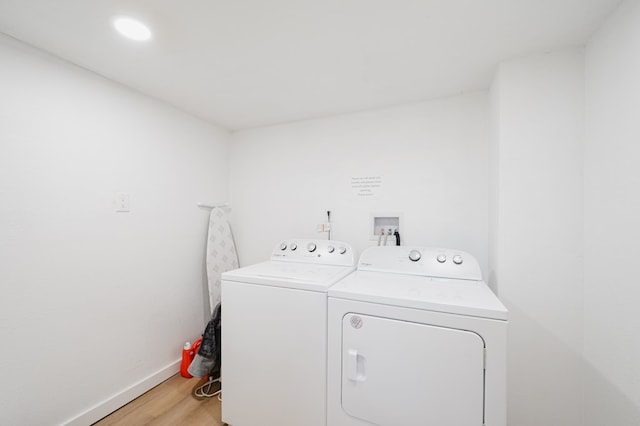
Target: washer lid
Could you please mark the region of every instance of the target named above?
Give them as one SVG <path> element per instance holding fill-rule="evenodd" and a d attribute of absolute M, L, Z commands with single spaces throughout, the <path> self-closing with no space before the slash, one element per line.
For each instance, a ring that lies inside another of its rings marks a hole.
<path fill-rule="evenodd" d="M 324 292 L 333 284 L 353 271 L 356 266 L 340 266 L 311 264 L 272 260 L 227 272 L 222 274 L 222 281 L 228 281 L 273 286 L 306 290 Z"/>
<path fill-rule="evenodd" d="M 328 293 L 329 297 L 339 298 L 433 311 L 501 320 L 507 320 L 507 310 L 487 285 L 482 281 L 448 279 L 392 273 L 386 273 L 358 270 L 330 288 Z"/>

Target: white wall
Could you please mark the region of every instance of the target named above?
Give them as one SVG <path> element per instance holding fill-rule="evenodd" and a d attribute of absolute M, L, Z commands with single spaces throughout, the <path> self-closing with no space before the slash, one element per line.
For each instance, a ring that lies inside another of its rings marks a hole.
<path fill-rule="evenodd" d="M 614 14 L 588 44 L 586 55 L 586 124 L 587 134 L 585 150 L 585 356 L 587 360 L 586 381 L 586 425 L 640 425 L 640 288 L 635 258 L 640 255 L 640 114 L 640 1 L 626 1 Z"/>
<path fill-rule="evenodd" d="M 59 424 L 80 415 L 77 424 L 89 424 L 176 371 L 182 343 L 199 335 L 204 325 L 203 268 L 207 212 L 194 206 L 197 201 L 226 201 L 228 194 L 228 133 L 92 74 L 2 36 L 0 40 L 0 295 L 0 424 L 29 425 Z M 115 213 L 114 196 L 119 191 L 131 193 L 131 213 Z"/>
<path fill-rule="evenodd" d="M 580 50 L 530 56 L 501 64 L 492 88 L 493 131 L 491 145 L 491 201 L 492 211 L 490 276 L 509 312 L 509 424 L 516 426 L 551 425 L 574 426 L 583 425 L 582 373 L 581 366 L 583 338 L 582 319 L 583 306 L 582 259 L 582 145 L 584 93 L 584 57 Z"/>
<path fill-rule="evenodd" d="M 334 226 L 332 238 L 352 243 L 359 252 L 376 242 L 369 239 L 370 213 L 399 212 L 404 215 L 401 233 L 404 244 L 460 248 L 475 255 L 486 273 L 487 259 L 489 110 L 487 93 L 476 93 L 435 101 L 243 131 L 234 134 L 231 152 L 231 194 L 234 211 L 233 225 L 241 263 L 245 265 L 266 259 L 274 245 L 284 238 L 327 238 L 316 231 L 316 224 L 326 221 L 326 211 L 331 209 Z M 351 189 L 351 177 L 382 176 L 382 186 L 375 196 L 359 196 Z"/>

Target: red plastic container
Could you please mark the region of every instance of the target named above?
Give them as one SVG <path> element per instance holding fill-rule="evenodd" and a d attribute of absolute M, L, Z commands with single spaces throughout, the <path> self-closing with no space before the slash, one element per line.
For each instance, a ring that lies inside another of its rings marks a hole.
<path fill-rule="evenodd" d="M 190 342 L 186 342 L 183 349 L 182 354 L 182 358 L 181 362 L 180 371 L 181 376 L 186 378 L 190 378 L 193 376 L 189 374 L 188 369 L 195 356 L 195 352 L 191 346 Z"/>

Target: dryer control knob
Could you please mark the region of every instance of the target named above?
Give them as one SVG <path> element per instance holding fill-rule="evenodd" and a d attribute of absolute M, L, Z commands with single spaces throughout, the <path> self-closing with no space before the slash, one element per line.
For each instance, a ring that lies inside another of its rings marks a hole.
<path fill-rule="evenodd" d="M 297 244 L 295 243 L 291 243 L 290 248 L 293 252 L 294 251 L 297 249 Z"/>
<path fill-rule="evenodd" d="M 327 250 L 329 253 L 333 253 L 335 250 L 336 249 L 332 246 L 329 246 L 328 245 Z"/>
<path fill-rule="evenodd" d="M 310 252 L 314 252 L 316 249 L 316 244 L 312 242 L 310 242 L 307 246 L 308 251 Z"/>
<path fill-rule="evenodd" d="M 453 258 L 453 262 L 458 265 L 463 263 L 463 259 L 462 256 L 459 255 L 455 255 Z"/>
<path fill-rule="evenodd" d="M 442 254 L 441 254 L 437 256 L 437 260 L 439 263 L 443 263 L 447 261 L 446 255 Z"/>
<path fill-rule="evenodd" d="M 347 250 L 346 247 L 342 246 L 338 249 L 340 254 L 345 254 Z"/>
<path fill-rule="evenodd" d="M 280 248 L 281 250 L 285 250 L 287 247 L 287 245 L 284 241 L 282 244 L 281 242 Z"/>
<path fill-rule="evenodd" d="M 411 250 L 409 254 L 409 258 L 410 260 L 415 262 L 421 259 L 421 253 L 417 250 Z"/>

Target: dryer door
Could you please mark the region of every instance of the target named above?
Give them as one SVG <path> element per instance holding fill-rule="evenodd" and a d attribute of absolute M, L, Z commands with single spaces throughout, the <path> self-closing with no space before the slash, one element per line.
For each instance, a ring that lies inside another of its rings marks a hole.
<path fill-rule="evenodd" d="M 342 318 L 342 407 L 349 415 L 372 424 L 383 426 L 422 426 L 426 425 L 451 426 L 479 426 L 483 425 L 484 409 L 484 343 L 481 337 L 473 332 L 351 313 Z"/>

